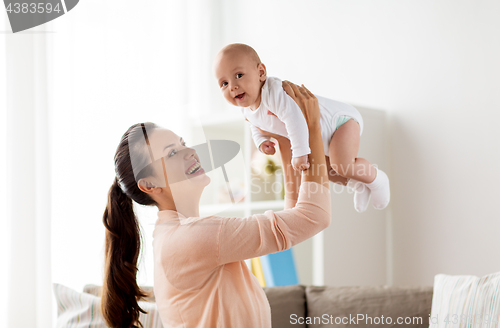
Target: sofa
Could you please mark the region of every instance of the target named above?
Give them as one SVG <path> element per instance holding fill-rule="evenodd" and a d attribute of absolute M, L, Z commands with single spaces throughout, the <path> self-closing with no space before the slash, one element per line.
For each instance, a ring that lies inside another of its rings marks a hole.
<path fill-rule="evenodd" d="M 407 328 L 414 327 L 425 328 L 429 327 L 429 319 L 433 294 L 433 286 L 398 287 L 390 286 L 342 287 L 333 287 L 293 285 L 294 286 L 265 287 L 264 290 L 267 296 L 271 307 L 272 323 L 273 328 L 296 327 L 304 328 L 309 327 L 388 327 L 403 326 Z M 96 285 L 87 285 L 83 288 L 85 293 L 100 296 L 101 287 Z M 153 287 L 141 287 L 150 294 L 148 300 L 154 302 Z"/>

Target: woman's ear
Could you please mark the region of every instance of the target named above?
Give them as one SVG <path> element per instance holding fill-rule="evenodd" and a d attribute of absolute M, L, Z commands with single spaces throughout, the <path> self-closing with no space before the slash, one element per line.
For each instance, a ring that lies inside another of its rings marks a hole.
<path fill-rule="evenodd" d="M 264 82 L 266 80 L 267 76 L 267 71 L 265 65 L 263 63 L 259 63 L 257 67 L 259 74 L 259 80 L 260 82 Z"/>
<path fill-rule="evenodd" d="M 138 188 L 142 191 L 148 194 L 152 194 L 161 192 L 161 188 L 157 187 L 154 183 L 145 178 L 138 180 Z"/>

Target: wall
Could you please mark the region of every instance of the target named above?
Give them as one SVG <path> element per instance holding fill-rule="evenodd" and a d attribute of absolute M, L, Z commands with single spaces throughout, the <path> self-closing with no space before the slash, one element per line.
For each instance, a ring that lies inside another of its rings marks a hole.
<path fill-rule="evenodd" d="M 498 187 L 500 180 L 500 130 L 495 127 L 500 117 L 500 65 L 498 59 L 500 55 L 500 1 L 414 1 L 362 0 L 353 2 L 324 0 L 308 1 L 289 0 L 273 1 L 221 1 L 224 12 L 221 37 L 228 43 L 241 42 L 253 45 L 268 68 L 268 74 L 306 85 L 315 93 L 345 102 L 387 111 L 389 120 L 393 234 L 393 285 L 421 284 L 432 285 L 435 273 L 482 275 L 500 270 L 498 258 L 500 221 L 496 204 L 500 195 Z"/>

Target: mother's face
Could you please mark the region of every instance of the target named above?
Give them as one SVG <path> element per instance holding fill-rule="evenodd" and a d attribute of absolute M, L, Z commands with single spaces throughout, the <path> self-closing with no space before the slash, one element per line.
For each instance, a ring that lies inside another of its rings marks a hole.
<path fill-rule="evenodd" d="M 159 179 L 160 186 L 168 186 L 174 193 L 174 190 L 181 195 L 188 194 L 204 188 L 210 182 L 210 178 L 206 174 L 200 164 L 200 160 L 194 149 L 187 147 L 182 138 L 178 136 L 170 130 L 159 128 L 150 133 L 149 140 L 150 146 L 148 151 L 151 152 L 155 162 L 154 169 L 156 178 Z"/>

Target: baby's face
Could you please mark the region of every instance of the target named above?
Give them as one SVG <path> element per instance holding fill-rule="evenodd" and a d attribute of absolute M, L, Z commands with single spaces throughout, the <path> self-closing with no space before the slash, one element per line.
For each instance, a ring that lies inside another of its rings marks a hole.
<path fill-rule="evenodd" d="M 260 103 L 260 98 L 261 88 L 266 78 L 265 69 L 263 65 L 256 62 L 243 53 L 233 52 L 218 55 L 215 62 L 215 72 L 219 87 L 226 100 L 233 105 L 241 107 L 250 107 L 255 110 Z"/>

